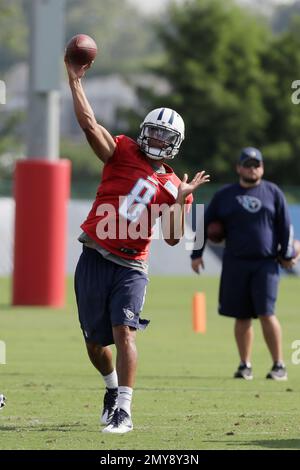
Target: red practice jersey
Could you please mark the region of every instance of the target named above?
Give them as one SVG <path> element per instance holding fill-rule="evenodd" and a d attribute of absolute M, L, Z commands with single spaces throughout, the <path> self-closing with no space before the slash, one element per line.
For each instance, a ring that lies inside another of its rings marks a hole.
<path fill-rule="evenodd" d="M 181 181 L 169 166 L 164 163 L 165 173 L 156 173 L 135 141 L 123 135 L 115 138 L 116 148 L 113 155 L 104 166 L 102 178 L 93 206 L 87 218 L 81 227 L 86 234 L 102 247 L 114 254 L 127 259 L 135 259 L 146 260 L 148 256 L 149 246 L 151 239 L 152 229 L 156 218 L 162 214 L 162 205 L 170 206 L 175 203 L 179 186 Z M 186 204 L 190 205 L 194 199 L 190 194 L 186 200 Z"/>

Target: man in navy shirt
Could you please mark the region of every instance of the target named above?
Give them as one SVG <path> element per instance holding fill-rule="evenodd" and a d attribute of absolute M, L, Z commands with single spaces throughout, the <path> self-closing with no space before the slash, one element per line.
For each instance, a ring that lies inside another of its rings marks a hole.
<path fill-rule="evenodd" d="M 266 378 L 277 380 L 287 380 L 287 373 L 282 354 L 281 326 L 274 314 L 279 278 L 279 262 L 285 268 L 291 268 L 297 259 L 293 244 L 293 232 L 286 202 L 283 193 L 275 184 L 262 179 L 264 171 L 262 154 L 258 149 L 248 147 L 242 150 L 237 167 L 240 182 L 226 186 L 215 194 L 205 213 L 205 240 L 207 236 L 207 226 L 214 221 L 221 222 L 225 230 L 226 244 L 224 252 L 219 295 L 219 314 L 235 318 L 235 336 L 240 357 L 240 364 L 234 376 L 236 378 L 252 379 L 251 357 L 253 338 L 252 318 L 260 318 L 264 338 L 273 359 L 273 366 Z M 204 248 L 192 252 L 192 269 L 198 274 L 200 267 L 204 268 L 202 257 Z"/>

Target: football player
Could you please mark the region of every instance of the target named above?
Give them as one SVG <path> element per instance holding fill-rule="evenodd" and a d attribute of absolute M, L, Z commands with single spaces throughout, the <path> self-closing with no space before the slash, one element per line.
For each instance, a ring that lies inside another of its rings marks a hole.
<path fill-rule="evenodd" d="M 182 181 L 177 177 L 170 166 L 165 163 L 177 155 L 184 137 L 184 121 L 176 111 L 166 108 L 155 109 L 147 115 L 141 125 L 140 133 L 136 142 L 123 134 L 114 138 L 96 119 L 84 91 L 81 80 L 89 66 L 75 67 L 65 59 L 76 117 L 94 153 L 104 164 L 102 180 L 98 188 L 96 198 L 90 212 L 81 227 L 83 231 L 79 238 L 84 247 L 75 272 L 75 288 L 80 322 L 91 362 L 102 375 L 106 385 L 101 423 L 106 425 L 102 432 L 113 433 L 125 433 L 133 429 L 131 417 L 131 403 L 137 363 L 137 354 L 135 341 L 136 331 L 147 326 L 148 321 L 140 318 L 147 285 L 147 260 L 152 228 L 156 218 L 162 216 L 162 228 L 165 241 L 172 246 L 178 243 L 183 234 L 184 205 L 192 203 L 192 193 L 201 185 L 209 181 L 209 176 L 202 170 L 189 182 L 186 173 Z M 109 345 L 115 343 L 117 352 L 115 371 Z"/>

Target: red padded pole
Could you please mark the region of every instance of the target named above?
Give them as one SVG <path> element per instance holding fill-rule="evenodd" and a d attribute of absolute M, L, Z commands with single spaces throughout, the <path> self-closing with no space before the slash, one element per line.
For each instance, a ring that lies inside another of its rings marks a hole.
<path fill-rule="evenodd" d="M 69 197 L 71 166 L 69 160 L 24 160 L 17 163 L 15 175 L 15 199 L 16 203 L 15 224 L 14 260 L 13 283 L 13 305 L 37 305 L 59 307 L 64 306 L 65 296 L 65 270 L 67 215 L 67 202 Z"/>

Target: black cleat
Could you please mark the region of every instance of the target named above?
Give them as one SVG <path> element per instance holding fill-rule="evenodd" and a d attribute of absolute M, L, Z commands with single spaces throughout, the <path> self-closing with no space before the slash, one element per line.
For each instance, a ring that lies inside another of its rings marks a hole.
<path fill-rule="evenodd" d="M 117 407 L 118 390 L 117 388 L 111 389 L 107 389 L 106 387 L 106 392 L 104 396 L 103 409 L 102 414 L 100 418 L 100 422 L 105 425 L 109 424 L 113 417 L 115 411 Z"/>
<path fill-rule="evenodd" d="M 234 375 L 234 378 L 238 378 L 247 380 L 251 380 L 253 379 L 252 370 L 251 366 L 249 366 L 246 364 L 240 364 L 237 370 Z"/>

